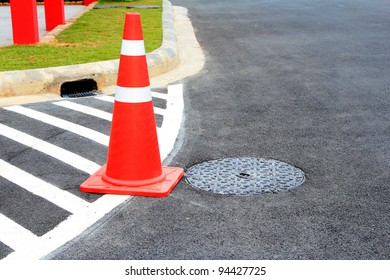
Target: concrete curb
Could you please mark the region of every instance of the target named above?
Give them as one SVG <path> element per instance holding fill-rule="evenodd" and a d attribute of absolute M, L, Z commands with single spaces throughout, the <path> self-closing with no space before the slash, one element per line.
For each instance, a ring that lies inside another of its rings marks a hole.
<path fill-rule="evenodd" d="M 64 82 L 85 79 L 93 79 L 97 84 L 99 89 L 107 86 L 114 85 L 116 82 L 119 63 L 119 59 L 83 64 L 18 71 L 14 71 L 0 72 L 0 97 L 43 94 L 44 93 L 51 93 L 60 94 L 60 87 Z M 163 39 L 161 47 L 154 51 L 147 54 L 147 59 L 150 78 L 173 69 L 178 65 L 179 61 L 176 34 L 174 29 L 172 4 L 167 0 L 163 0 L 162 26 L 163 28 Z"/>

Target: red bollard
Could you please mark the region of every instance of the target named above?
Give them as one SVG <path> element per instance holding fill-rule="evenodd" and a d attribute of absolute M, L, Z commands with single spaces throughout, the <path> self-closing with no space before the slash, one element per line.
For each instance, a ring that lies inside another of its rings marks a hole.
<path fill-rule="evenodd" d="M 50 31 L 60 24 L 65 24 L 65 23 L 64 0 L 45 0 L 44 3 L 45 16 L 46 28 L 47 31 Z"/>
<path fill-rule="evenodd" d="M 98 0 L 85 0 L 83 1 L 85 6 L 87 6 L 92 3 Z"/>
<path fill-rule="evenodd" d="M 37 13 L 36 0 L 10 0 L 11 15 L 12 21 L 13 40 L 14 44 L 34 44 L 39 42 L 38 20 Z"/>

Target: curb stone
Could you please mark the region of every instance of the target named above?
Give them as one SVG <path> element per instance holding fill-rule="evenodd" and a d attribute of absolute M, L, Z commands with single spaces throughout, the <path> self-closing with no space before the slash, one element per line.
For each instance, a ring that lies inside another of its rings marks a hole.
<path fill-rule="evenodd" d="M 53 93 L 60 94 L 60 87 L 64 82 L 85 79 L 93 79 L 97 84 L 99 89 L 115 84 L 118 72 L 119 59 L 74 65 L 15 71 L 0 72 L 0 97 L 18 96 L 25 95 L 34 95 L 48 93 Z M 173 8 L 171 3 L 167 0 L 163 0 L 162 24 L 163 32 L 163 38 L 161 47 L 147 54 L 147 59 L 149 72 L 149 76 L 153 77 L 171 70 L 176 67 L 179 62 L 176 35 L 173 22 Z"/>

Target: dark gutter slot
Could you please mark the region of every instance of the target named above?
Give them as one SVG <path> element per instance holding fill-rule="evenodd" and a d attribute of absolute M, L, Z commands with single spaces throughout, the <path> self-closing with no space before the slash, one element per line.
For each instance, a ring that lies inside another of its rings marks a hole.
<path fill-rule="evenodd" d="M 97 82 L 92 79 L 80 79 L 82 80 L 70 81 L 66 82 L 61 85 L 61 97 L 66 98 L 74 98 L 92 96 L 98 95 L 97 89 L 98 91 Z"/>

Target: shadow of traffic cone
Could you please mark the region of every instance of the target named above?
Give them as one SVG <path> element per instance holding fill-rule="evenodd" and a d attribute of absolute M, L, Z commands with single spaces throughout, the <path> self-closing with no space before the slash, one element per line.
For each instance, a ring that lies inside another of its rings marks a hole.
<path fill-rule="evenodd" d="M 170 167 L 162 167 L 161 162 L 149 78 L 140 17 L 138 13 L 128 13 L 126 14 L 119 66 L 113 114 L 108 152 L 107 163 L 81 185 L 80 190 L 84 192 L 161 197 L 167 196 L 183 176 L 184 170 L 180 168 Z"/>

